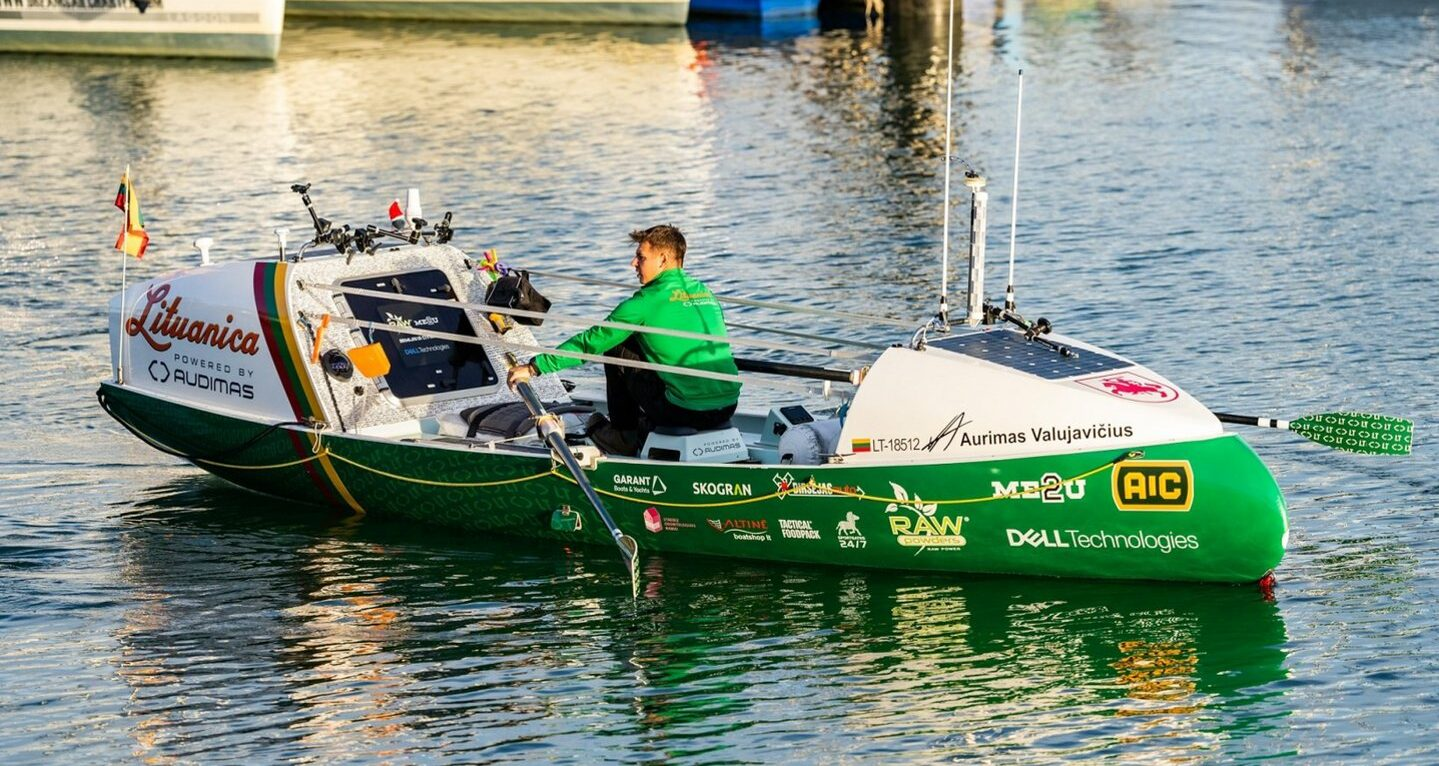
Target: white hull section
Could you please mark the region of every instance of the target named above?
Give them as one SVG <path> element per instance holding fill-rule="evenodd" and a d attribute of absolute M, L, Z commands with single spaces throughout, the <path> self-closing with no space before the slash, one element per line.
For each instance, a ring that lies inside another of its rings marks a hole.
<path fill-rule="evenodd" d="M 1019 334 L 1001 327 L 975 331 L 961 330 L 949 339 L 935 339 L 922 351 L 894 347 L 881 354 L 857 392 L 836 447 L 846 464 L 909 462 L 948 462 L 1027 457 L 1208 439 L 1223 433 L 1220 423 L 1201 403 L 1155 372 L 1097 347 L 1055 334 L 1044 337 L 1078 351 L 1077 359 L 1090 365 L 1088 372 L 1041 346 L 1017 340 Z M 1047 377 L 1033 371 L 1047 365 Z"/>
<path fill-rule="evenodd" d="M 274 59 L 278 53 L 285 7 L 284 0 L 153 0 L 142 13 L 130 0 L 13 0 L 0 4 L 0 51 L 11 51 Z"/>
<path fill-rule="evenodd" d="M 352 18 L 378 18 L 520 23 L 595 23 L 679 26 L 686 22 L 689 6 L 689 0 L 317 0 L 289 0 L 288 12 L 296 16 L 318 16 Z"/>

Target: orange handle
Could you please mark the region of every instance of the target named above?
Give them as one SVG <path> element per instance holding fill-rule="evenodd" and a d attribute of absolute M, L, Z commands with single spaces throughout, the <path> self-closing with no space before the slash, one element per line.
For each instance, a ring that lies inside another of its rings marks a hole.
<path fill-rule="evenodd" d="M 321 344 L 325 333 L 330 323 L 331 316 L 328 313 L 322 316 L 319 328 L 315 338 L 310 359 L 311 364 L 319 362 Z"/>

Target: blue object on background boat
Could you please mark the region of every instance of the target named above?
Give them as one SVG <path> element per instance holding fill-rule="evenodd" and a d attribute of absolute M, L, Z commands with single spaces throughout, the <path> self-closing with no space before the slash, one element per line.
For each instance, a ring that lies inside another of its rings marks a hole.
<path fill-rule="evenodd" d="M 711 16 L 692 20 L 685 26 L 693 39 L 722 39 L 730 42 L 752 40 L 773 41 L 799 37 L 817 32 L 820 28 L 820 19 L 816 16 L 752 17 L 748 18 Z"/>
<path fill-rule="evenodd" d="M 691 0 L 690 7 L 691 15 L 706 15 L 740 17 L 769 18 L 811 16 L 815 15 L 819 4 L 819 0 Z"/>

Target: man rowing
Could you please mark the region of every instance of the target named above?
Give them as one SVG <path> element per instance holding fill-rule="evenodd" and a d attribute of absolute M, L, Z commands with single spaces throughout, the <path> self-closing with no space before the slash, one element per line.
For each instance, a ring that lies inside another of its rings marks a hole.
<path fill-rule="evenodd" d="M 592 425 L 588 433 L 597 446 L 610 454 L 637 455 L 649 430 L 662 426 L 713 429 L 727 422 L 735 411 L 741 383 L 610 364 L 605 364 L 609 422 Z M 683 270 L 687 241 L 675 226 L 660 225 L 628 234 L 637 247 L 631 263 L 642 287 L 610 312 L 606 321 L 690 332 L 723 337 L 728 335 L 720 305 L 708 288 Z M 738 372 L 728 343 L 594 326 L 562 342 L 557 349 L 733 375 Z M 536 355 L 529 364 L 512 367 L 508 377 L 510 387 L 534 375 L 552 373 L 583 364 L 582 360 L 551 354 Z"/>

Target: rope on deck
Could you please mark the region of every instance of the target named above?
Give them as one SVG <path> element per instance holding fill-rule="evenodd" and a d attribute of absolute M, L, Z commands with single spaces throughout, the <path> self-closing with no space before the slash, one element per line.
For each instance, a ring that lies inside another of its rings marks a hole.
<path fill-rule="evenodd" d="M 594 488 L 600 495 L 626 501 L 669 508 L 717 508 L 743 506 L 781 498 L 806 491 L 823 490 L 833 496 L 852 497 L 858 500 L 902 505 L 910 507 L 973 504 L 1007 499 L 1060 488 L 1107 470 L 1123 461 L 1142 457 L 1142 451 L 1131 450 L 1088 471 L 1039 486 L 989 496 L 922 501 L 919 497 L 902 498 L 873 495 L 822 485 L 811 476 L 804 482 L 781 488 L 762 496 L 715 502 L 685 502 L 663 501 Z M 233 470 L 257 471 L 290 468 L 326 457 L 389 479 L 428 486 L 452 488 L 480 488 L 518 484 L 554 476 L 577 486 L 576 480 L 552 464 L 548 470 L 526 476 L 483 482 L 453 482 L 419 478 L 390 472 L 335 453 L 329 446 L 323 446 L 309 456 L 285 462 L 260 465 L 236 464 L 189 456 L 144 433 L 135 425 L 118 416 L 106 402 L 106 409 L 128 430 L 147 443 L 162 451 L 196 463 Z M 257 439 L 243 446 L 251 446 Z"/>

